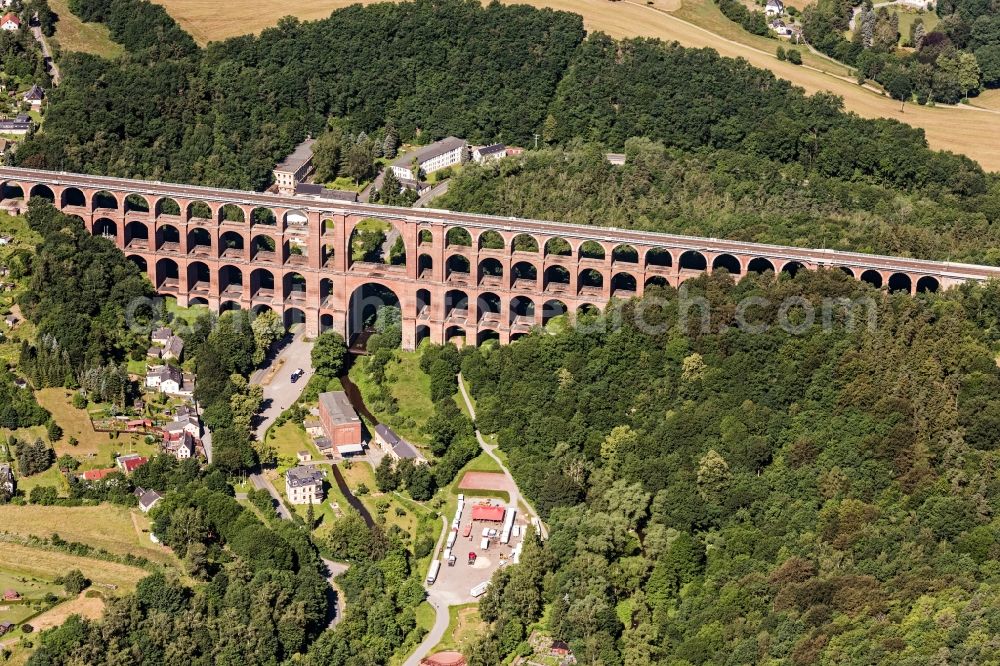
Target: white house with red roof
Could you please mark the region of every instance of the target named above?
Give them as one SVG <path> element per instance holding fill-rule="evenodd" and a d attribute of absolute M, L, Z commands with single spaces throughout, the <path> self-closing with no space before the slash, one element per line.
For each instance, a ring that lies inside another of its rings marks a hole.
<path fill-rule="evenodd" d="M 0 29 L 7 31 L 19 31 L 21 24 L 21 20 L 14 12 L 7 12 L 0 20 Z"/>

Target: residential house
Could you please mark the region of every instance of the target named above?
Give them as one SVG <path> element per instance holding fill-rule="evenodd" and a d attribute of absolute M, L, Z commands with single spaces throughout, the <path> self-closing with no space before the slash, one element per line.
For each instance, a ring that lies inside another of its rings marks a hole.
<path fill-rule="evenodd" d="M 6 325 L 9 329 L 13 329 L 20 321 L 17 316 L 12 314 L 8 314 L 4 320 Z"/>
<path fill-rule="evenodd" d="M 390 428 L 384 424 L 379 424 L 375 426 L 375 437 L 385 452 L 397 461 L 402 459 L 419 460 L 420 457 L 412 445 L 400 437 Z"/>
<path fill-rule="evenodd" d="M 156 346 L 151 346 L 147 351 L 147 358 L 154 359 L 158 360 L 162 358 L 163 348 Z"/>
<path fill-rule="evenodd" d="M 312 455 L 307 451 L 298 451 L 297 454 L 297 458 L 300 463 L 310 462 L 312 459 Z"/>
<path fill-rule="evenodd" d="M 419 181 L 422 175 L 428 175 L 438 170 L 458 164 L 463 163 L 467 144 L 465 140 L 451 136 L 400 156 L 389 165 L 397 178 L 403 181 Z M 414 174 L 414 164 L 418 171 Z"/>
<path fill-rule="evenodd" d="M 8 589 L 3 592 L 3 601 L 8 602 L 14 602 L 21 601 L 22 597 L 21 597 L 20 593 L 13 589 Z"/>
<path fill-rule="evenodd" d="M 189 432 L 182 432 L 179 437 L 171 438 L 165 437 L 163 443 L 164 451 L 172 455 L 179 460 L 184 460 L 198 456 L 200 440 Z"/>
<path fill-rule="evenodd" d="M 161 346 L 165 345 L 170 338 L 174 336 L 172 329 L 168 327 L 162 327 L 153 331 L 150 337 L 153 344 L 161 345 Z"/>
<path fill-rule="evenodd" d="M 784 5 L 782 0 L 767 0 L 765 7 L 765 15 L 769 17 L 778 16 L 782 15 L 784 12 Z"/>
<path fill-rule="evenodd" d="M 5 134 L 22 136 L 27 134 L 33 130 L 34 124 L 30 117 L 24 114 L 20 114 L 14 119 L 0 119 L 0 133 Z"/>
<path fill-rule="evenodd" d="M 124 474 L 129 474 L 139 467 L 148 462 L 147 458 L 136 453 L 130 453 L 119 456 L 115 458 L 116 465 Z"/>
<path fill-rule="evenodd" d="M 155 366 L 148 371 L 146 377 L 146 387 L 152 389 L 157 389 L 159 392 L 174 395 L 181 395 L 185 386 L 185 376 L 180 369 L 170 366 L 165 365 L 161 366 Z"/>
<path fill-rule="evenodd" d="M 307 418 L 303 423 L 306 433 L 312 437 L 318 437 L 323 436 L 325 432 L 322 423 L 319 419 Z"/>
<path fill-rule="evenodd" d="M 501 159 L 507 156 L 507 149 L 505 145 L 500 143 L 474 148 L 472 152 L 472 160 L 477 163 L 483 163 L 488 161 Z"/>
<path fill-rule="evenodd" d="M 287 195 L 295 194 L 297 185 L 306 178 L 312 168 L 314 139 L 308 138 L 299 144 L 291 154 L 275 167 L 273 173 L 278 192 Z"/>
<path fill-rule="evenodd" d="M 183 353 L 184 345 L 183 339 L 181 337 L 174 335 L 167 340 L 162 353 L 162 358 L 166 360 L 180 360 Z"/>
<path fill-rule="evenodd" d="M 791 30 L 781 19 L 776 19 L 769 24 L 772 31 L 774 31 L 777 35 L 782 36 L 787 36 L 791 35 Z"/>
<path fill-rule="evenodd" d="M 327 436 L 340 453 L 355 453 L 363 451 L 362 442 L 362 428 L 360 419 L 350 403 L 345 392 L 341 391 L 323 393 L 319 395 L 319 417 Z"/>
<path fill-rule="evenodd" d="M 14 630 L 16 626 L 15 624 L 9 621 L 0 622 L 0 637 Z"/>
<path fill-rule="evenodd" d="M 323 473 L 311 466 L 298 466 L 287 470 L 285 477 L 287 497 L 290 503 L 299 505 L 322 502 L 323 498 Z"/>
<path fill-rule="evenodd" d="M 10 496 L 14 496 L 16 489 L 16 480 L 13 473 L 11 465 L 7 464 L 0 464 L 0 491 L 1 491 Z"/>
<path fill-rule="evenodd" d="M 0 20 L 0 30 L 9 31 L 18 31 L 21 25 L 21 21 L 19 17 L 12 12 L 7 12 Z"/>
<path fill-rule="evenodd" d="M 332 441 L 327 437 L 321 437 L 314 439 L 314 443 L 320 454 L 327 458 L 332 458 L 334 454 L 334 449 Z"/>
<path fill-rule="evenodd" d="M 88 481 L 92 482 L 97 481 L 101 481 L 111 474 L 119 471 L 119 468 L 115 467 L 105 468 L 88 470 L 82 473 L 78 478 L 84 481 Z"/>
<path fill-rule="evenodd" d="M 40 111 L 45 95 L 44 89 L 36 84 L 31 87 L 23 96 L 23 101 L 29 104 L 33 110 Z"/>
<path fill-rule="evenodd" d="M 137 486 L 134 492 L 135 496 L 139 499 L 139 509 L 144 513 L 148 513 L 162 498 L 160 494 L 153 490 L 147 490 Z"/>
<path fill-rule="evenodd" d="M 199 418 L 196 414 L 190 413 L 185 413 L 187 414 L 175 416 L 175 419 L 166 425 L 163 429 L 165 438 L 172 440 L 179 440 L 186 433 L 196 438 L 200 436 L 201 432 L 201 423 Z"/>

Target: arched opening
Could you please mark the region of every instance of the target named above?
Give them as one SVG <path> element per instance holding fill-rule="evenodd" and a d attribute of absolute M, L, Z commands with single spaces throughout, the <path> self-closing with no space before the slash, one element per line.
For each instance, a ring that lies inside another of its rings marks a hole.
<path fill-rule="evenodd" d="M 527 336 L 529 333 L 521 332 L 512 332 L 509 339 L 511 343 L 516 342 L 521 339 Z"/>
<path fill-rule="evenodd" d="M 444 340 L 445 343 L 451 343 L 460 348 L 465 344 L 466 333 L 464 327 L 455 325 L 445 328 Z"/>
<path fill-rule="evenodd" d="M 321 225 L 321 233 L 324 235 L 331 235 L 335 233 L 336 225 L 336 220 L 332 218 L 323 218 L 320 223 Z"/>
<path fill-rule="evenodd" d="M 511 269 L 511 288 L 532 289 L 537 285 L 537 270 L 535 266 L 528 262 L 516 262 Z"/>
<path fill-rule="evenodd" d="M 105 190 L 102 190 L 95 193 L 92 198 L 92 211 L 105 210 L 118 210 L 119 206 L 118 200 L 116 196 L 110 192 Z"/>
<path fill-rule="evenodd" d="M 871 285 L 876 288 L 881 288 L 883 281 L 881 273 L 875 270 L 868 269 L 861 274 L 860 280 Z"/>
<path fill-rule="evenodd" d="M 134 246 L 143 249 L 148 248 L 149 238 L 149 229 L 145 223 L 137 221 L 133 221 L 126 224 L 125 229 L 125 246 L 130 247 Z"/>
<path fill-rule="evenodd" d="M 61 194 L 61 206 L 87 207 L 86 198 L 82 191 L 75 187 L 66 187 Z"/>
<path fill-rule="evenodd" d="M 320 281 L 320 302 L 322 307 L 332 307 L 332 303 L 327 299 L 331 299 L 333 295 L 334 285 L 333 280 L 329 278 L 322 278 Z"/>
<path fill-rule="evenodd" d="M 131 261 L 135 264 L 142 274 L 146 274 L 148 270 L 148 264 L 146 260 L 142 257 L 138 255 L 127 255 L 127 259 Z"/>
<path fill-rule="evenodd" d="M 453 280 L 464 281 L 468 280 L 470 276 L 471 266 L 469 261 L 465 256 L 456 254 L 447 258 L 446 265 L 446 280 Z"/>
<path fill-rule="evenodd" d="M 251 258 L 255 261 L 264 261 L 273 262 L 276 257 L 276 244 L 273 238 L 263 235 L 256 235 L 251 240 Z"/>
<path fill-rule="evenodd" d="M 289 307 L 284 310 L 283 317 L 283 323 L 286 329 L 290 330 L 306 323 L 306 315 L 302 309 L 295 307 Z"/>
<path fill-rule="evenodd" d="M 180 278 L 180 273 L 177 269 L 177 262 L 172 259 L 160 259 L 156 264 L 156 288 L 160 291 L 165 291 L 169 289 L 177 289 L 178 281 Z"/>
<path fill-rule="evenodd" d="M 673 259 L 671 253 L 666 248 L 660 247 L 655 247 L 647 250 L 645 258 L 645 266 L 650 267 L 666 268 L 672 266 Z"/>
<path fill-rule="evenodd" d="M 420 254 L 418 258 L 418 277 L 425 279 L 430 279 L 433 273 L 433 258 L 428 254 Z"/>
<path fill-rule="evenodd" d="M 189 231 L 187 236 L 188 250 L 190 254 L 211 254 L 212 240 L 211 235 L 207 229 L 203 228 L 194 228 Z"/>
<path fill-rule="evenodd" d="M 29 201 L 37 197 L 45 200 L 53 204 L 55 203 L 55 197 L 51 188 L 43 184 L 37 184 L 32 187 L 29 193 Z"/>
<path fill-rule="evenodd" d="M 670 285 L 668 279 L 662 276 L 654 276 L 647 278 L 644 284 L 644 288 L 648 290 L 652 288 L 666 288 Z"/>
<path fill-rule="evenodd" d="M 431 330 L 428 325 L 418 325 L 416 328 L 415 340 L 415 344 L 418 348 L 424 341 L 429 339 Z"/>
<path fill-rule="evenodd" d="M 226 231 L 220 237 L 220 246 L 221 256 L 225 257 L 242 258 L 244 251 L 244 239 L 241 233 L 233 231 Z"/>
<path fill-rule="evenodd" d="M 854 272 L 851 268 L 843 266 L 840 267 L 840 270 L 843 272 L 848 276 L 852 278 L 856 278 L 856 276 Z"/>
<path fill-rule="evenodd" d="M 805 269 L 804 265 L 799 262 L 795 261 L 790 261 L 785 263 L 781 270 L 782 273 L 786 273 L 794 277 L 801 271 Z"/>
<path fill-rule="evenodd" d="M 198 307 L 207 308 L 209 305 L 207 298 L 195 296 L 196 297 L 190 297 L 188 303 L 188 307 L 191 308 Z"/>
<path fill-rule="evenodd" d="M 433 246 L 433 236 L 432 232 L 428 229 L 421 229 L 418 234 L 418 245 L 423 246 Z"/>
<path fill-rule="evenodd" d="M 21 200 L 25 199 L 22 187 L 16 183 L 4 182 L 0 188 L 0 199 L 7 200 Z M 85 206 L 87 202 L 85 202 L 81 205 Z"/>
<path fill-rule="evenodd" d="M 733 275 L 739 275 L 742 271 L 739 260 L 734 256 L 730 254 L 720 254 L 714 258 L 712 265 L 713 271 L 720 270 L 724 270 Z"/>
<path fill-rule="evenodd" d="M 476 346 L 483 346 L 487 344 L 499 344 L 500 338 L 498 332 L 492 329 L 482 329 L 477 333 Z"/>
<path fill-rule="evenodd" d="M 419 289 L 416 294 L 415 315 L 419 318 L 426 318 L 430 316 L 430 309 L 432 301 L 431 291 L 424 289 Z"/>
<path fill-rule="evenodd" d="M 307 289 L 307 281 L 300 273 L 294 272 L 289 272 L 284 274 L 283 279 L 283 295 L 286 300 L 305 300 Z"/>
<path fill-rule="evenodd" d="M 479 280 L 480 284 L 501 284 L 503 275 L 503 266 L 499 260 L 492 258 L 486 258 L 479 263 Z"/>
<path fill-rule="evenodd" d="M 542 311 L 542 322 L 543 326 L 547 324 L 553 319 L 557 317 L 562 317 L 566 315 L 568 311 L 567 306 L 562 301 L 555 299 L 550 299 L 544 303 Z"/>
<path fill-rule="evenodd" d="M 220 286 L 221 293 L 229 293 L 235 295 L 241 294 L 243 287 L 243 272 L 238 268 L 231 265 L 221 267 L 219 272 Z"/>
<path fill-rule="evenodd" d="M 604 260 L 606 255 L 604 248 L 601 244 L 595 241 L 588 240 L 581 245 L 578 251 L 579 258 L 584 259 Z"/>
<path fill-rule="evenodd" d="M 505 244 L 502 236 L 496 231 L 489 230 L 484 232 L 480 235 L 478 240 L 480 249 L 496 250 L 500 250 L 504 249 Z"/>
<path fill-rule="evenodd" d="M 179 250 L 180 242 L 180 235 L 179 230 L 175 226 L 168 224 L 162 224 L 157 226 L 156 232 L 157 238 L 157 245 L 159 250 L 172 251 Z"/>
<path fill-rule="evenodd" d="M 747 271 L 750 273 L 754 273 L 763 274 L 769 271 L 771 272 L 775 272 L 774 266 L 771 261 L 765 258 L 753 258 L 748 264 Z"/>
<path fill-rule="evenodd" d="M 501 317 L 501 300 L 497 294 L 490 292 L 482 292 L 477 299 L 477 305 L 478 317 L 480 322 L 495 322 L 499 324 Z"/>
<path fill-rule="evenodd" d="M 472 247 L 472 238 L 470 233 L 465 228 L 459 227 L 450 227 L 446 233 L 446 247 L 460 246 L 467 247 Z"/>
<path fill-rule="evenodd" d="M 251 215 L 251 224 L 253 225 L 276 226 L 277 220 L 273 210 L 263 207 L 257 207 L 252 210 Z"/>
<path fill-rule="evenodd" d="M 93 235 L 107 238 L 113 241 L 117 238 L 117 224 L 112 220 L 105 218 L 100 218 L 93 223 Z"/>
<path fill-rule="evenodd" d="M 204 201 L 194 201 L 189 204 L 187 208 L 187 216 L 189 220 L 207 221 L 211 221 L 213 216 L 211 207 Z"/>
<path fill-rule="evenodd" d="M 446 292 L 444 301 L 445 309 L 445 319 L 458 319 L 464 321 L 468 318 L 468 297 L 466 293 L 460 290 L 450 290 Z"/>
<path fill-rule="evenodd" d="M 592 316 L 596 316 L 600 314 L 600 309 L 596 305 L 589 303 L 584 303 L 577 307 L 576 314 L 578 318 Z"/>
<path fill-rule="evenodd" d="M 538 253 L 539 247 L 537 240 L 532 236 L 528 234 L 518 234 L 512 241 L 511 249 L 515 252 L 525 252 Z"/>
<path fill-rule="evenodd" d="M 289 263 L 294 265 L 307 266 L 309 256 L 307 239 L 299 236 L 287 237 L 283 250 L 283 255 Z"/>
<path fill-rule="evenodd" d="M 243 209 L 234 204 L 225 204 L 220 209 L 220 222 L 226 222 L 245 223 L 245 215 Z"/>
<path fill-rule="evenodd" d="M 559 265 L 554 265 L 547 268 L 544 273 L 544 283 L 543 288 L 547 290 L 560 292 L 569 290 L 570 286 L 571 278 L 570 272 L 564 267 Z"/>
<path fill-rule="evenodd" d="M 400 319 L 400 303 L 398 297 L 389 287 L 376 283 L 365 283 L 354 290 L 349 300 L 347 337 L 352 348 L 364 348 L 371 334 L 384 331 L 391 327 L 398 327 Z"/>
<path fill-rule="evenodd" d="M 386 221 L 369 218 L 361 221 L 352 230 L 348 245 L 351 249 L 350 260 L 352 265 L 356 262 L 406 266 L 405 245 L 401 235 L 392 224 Z"/>
<path fill-rule="evenodd" d="M 916 286 L 916 291 L 919 293 L 936 293 L 940 288 L 940 284 L 938 280 L 931 276 L 923 276 L 918 279 Z"/>
<path fill-rule="evenodd" d="M 690 250 L 684 252 L 681 256 L 679 262 L 679 266 L 681 270 L 689 270 L 704 271 L 707 267 L 707 261 L 704 255 L 696 250 Z"/>
<path fill-rule="evenodd" d="M 132 193 L 126 196 L 124 203 L 124 212 L 128 213 L 132 212 L 137 213 L 149 213 L 150 209 L 149 201 L 144 196 Z"/>
<path fill-rule="evenodd" d="M 284 223 L 286 227 L 289 226 L 301 227 L 308 226 L 308 215 L 304 212 L 300 210 L 288 210 L 284 216 Z"/>
<path fill-rule="evenodd" d="M 545 256 L 549 256 L 553 255 L 558 256 L 572 256 L 572 248 L 569 242 L 560 237 L 554 237 L 547 240 L 544 247 L 545 251 Z"/>
<path fill-rule="evenodd" d="M 620 298 L 628 298 L 636 294 L 637 288 L 637 283 L 636 279 L 633 275 L 626 273 L 617 273 L 612 278 L 611 286 L 612 296 Z"/>
<path fill-rule="evenodd" d="M 190 292 L 206 292 L 210 291 L 211 281 L 210 271 L 208 267 L 204 262 L 195 261 L 188 264 L 187 271 L 188 288 Z"/>
<path fill-rule="evenodd" d="M 510 303 L 510 319 L 509 324 L 513 326 L 530 327 L 534 325 L 535 315 L 535 308 L 533 300 L 525 296 L 517 296 L 512 299 Z"/>
<path fill-rule="evenodd" d="M 163 197 L 158 200 L 155 205 L 155 214 L 157 217 L 161 215 L 174 216 L 180 216 L 181 212 L 179 205 L 175 199 L 167 197 Z"/>
<path fill-rule="evenodd" d="M 334 328 L 334 320 L 332 315 L 328 314 L 322 314 L 320 317 L 320 329 L 321 333 L 331 332 Z"/>
<path fill-rule="evenodd" d="M 272 312 L 273 310 L 270 306 L 263 304 L 258 304 L 251 307 L 251 313 L 253 313 L 254 317 L 258 316 L 264 312 Z"/>
<path fill-rule="evenodd" d="M 595 269 L 585 269 L 579 273 L 578 284 L 578 288 L 580 292 L 587 290 L 591 291 L 603 289 L 603 274 Z"/>
<path fill-rule="evenodd" d="M 621 244 L 614 248 L 612 255 L 612 261 L 615 263 L 638 263 L 638 253 L 634 246 L 626 244 Z"/>
<path fill-rule="evenodd" d="M 890 292 L 901 292 L 910 293 L 912 288 L 912 281 L 909 275 L 902 273 L 895 273 L 890 276 L 887 284 Z"/>
<path fill-rule="evenodd" d="M 220 313 L 228 312 L 233 311 L 239 311 L 242 309 L 240 304 L 236 301 L 230 300 L 225 300 L 220 303 Z"/>
<path fill-rule="evenodd" d="M 251 296 L 254 298 L 263 298 L 270 299 L 274 297 L 275 281 L 273 273 L 266 269 L 256 269 L 252 271 L 250 283 L 251 289 Z"/>

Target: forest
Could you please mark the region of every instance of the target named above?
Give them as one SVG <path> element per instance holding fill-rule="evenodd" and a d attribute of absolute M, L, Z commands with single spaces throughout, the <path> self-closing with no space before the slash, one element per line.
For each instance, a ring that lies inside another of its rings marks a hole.
<path fill-rule="evenodd" d="M 434 206 L 462 211 L 750 241 L 989 264 L 1000 264 L 1000 232 L 990 224 L 1000 210 L 1000 190 L 993 182 L 984 194 L 962 198 L 930 189 L 907 191 L 872 183 L 850 181 L 807 173 L 800 163 L 790 164 L 733 150 L 681 151 L 638 137 L 625 143 L 626 164 L 612 167 L 599 144 L 570 143 L 566 147 L 531 151 L 498 163 L 467 166 L 453 178 L 447 193 L 436 201 Z"/>
<path fill-rule="evenodd" d="M 495 664 L 518 648 L 533 621 L 569 642 L 581 663 L 628 664 L 864 663 L 869 664 L 988 663 L 1000 658 L 994 637 L 1000 632 L 1000 531 L 997 479 L 1000 375 L 991 344 L 1000 318 L 1000 285 L 971 286 L 927 297 L 888 296 L 833 270 L 787 277 L 753 276 L 735 284 L 723 273 L 687 282 L 684 297 L 706 304 L 710 319 L 680 318 L 679 294 L 669 290 L 646 292 L 652 303 L 619 303 L 621 326 L 610 326 L 595 317 L 557 334 L 535 333 L 517 344 L 465 352 L 461 368 L 477 400 L 480 429 L 497 434 L 519 484 L 552 525 L 540 556 L 545 574 L 517 595 L 489 593 L 480 606 L 492 629 L 469 655 L 472 666 Z M 841 297 L 855 303 L 870 299 L 874 325 L 861 325 L 841 311 L 827 327 L 817 322 L 794 329 L 774 325 L 782 303 L 797 302 L 796 311 Z M 772 325 L 760 332 L 736 328 L 737 304 L 756 296 L 753 321 Z"/>

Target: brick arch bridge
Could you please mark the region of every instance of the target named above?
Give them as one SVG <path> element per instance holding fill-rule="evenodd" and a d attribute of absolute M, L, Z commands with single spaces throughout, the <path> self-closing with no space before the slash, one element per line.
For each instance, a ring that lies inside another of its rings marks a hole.
<path fill-rule="evenodd" d="M 411 348 L 425 336 L 438 343 L 461 333 L 470 343 L 493 337 L 505 343 L 558 314 L 605 305 L 610 298 L 640 295 L 649 284 L 677 285 L 705 271 L 726 269 L 738 279 L 751 272 L 839 269 L 879 287 L 913 293 L 943 289 L 962 282 L 1000 276 L 1000 268 L 751 243 L 434 210 L 400 208 L 290 196 L 0 166 L 0 182 L 4 198 L 46 197 L 66 214 L 78 216 L 92 233 L 107 236 L 145 271 L 160 293 L 175 296 L 181 305 L 204 301 L 212 310 L 269 308 L 281 314 L 286 322 L 303 321 L 310 335 L 329 329 L 352 335 L 365 303 L 391 289 L 402 309 L 404 347 Z M 391 225 L 388 246 L 399 237 L 405 251 L 405 264 L 354 262 L 348 251 L 356 225 L 371 218 Z"/>

